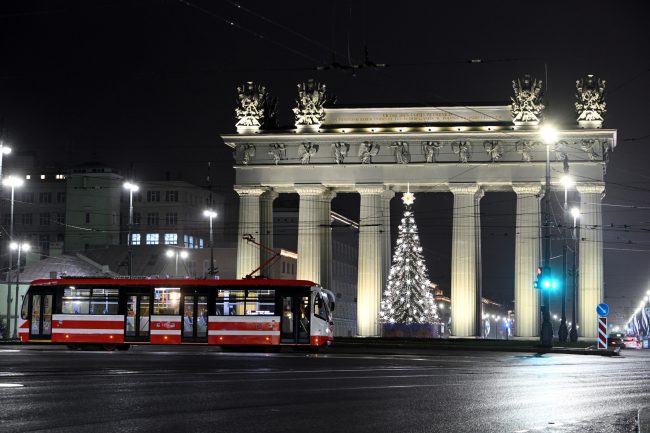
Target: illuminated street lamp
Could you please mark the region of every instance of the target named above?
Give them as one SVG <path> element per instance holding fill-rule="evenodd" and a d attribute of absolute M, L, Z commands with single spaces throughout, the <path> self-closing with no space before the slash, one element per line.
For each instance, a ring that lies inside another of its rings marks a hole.
<path fill-rule="evenodd" d="M 209 231 L 210 239 L 209 237 L 210 247 L 210 259 L 209 276 L 214 277 L 215 272 L 214 268 L 214 264 L 213 249 L 214 245 L 213 236 L 213 219 L 217 217 L 217 212 L 211 209 L 206 209 L 203 213 L 205 217 L 209 218 Z"/>
<path fill-rule="evenodd" d="M 6 155 L 10 154 L 12 150 L 10 146 L 5 145 L 3 141 L 1 139 L 0 141 L 0 179 L 2 176 L 2 170 L 3 156 Z"/>
<path fill-rule="evenodd" d="M 17 271 L 15 292 L 14 313 L 14 325 L 13 338 L 18 339 L 17 330 L 18 305 L 19 293 L 20 266 L 21 260 L 21 252 L 23 251 L 28 252 L 31 246 L 27 243 L 10 242 L 10 250 L 17 250 Z M 9 322 L 9 320 L 6 321 Z"/>
<path fill-rule="evenodd" d="M 13 175 L 3 179 L 3 185 L 11 188 L 10 209 L 10 224 L 9 241 L 13 241 L 14 223 L 14 208 L 15 188 L 22 186 L 24 182 L 23 179 Z M 12 300 L 11 297 L 11 281 L 12 259 L 12 250 L 10 247 L 9 252 L 9 258 L 8 262 L 9 264 L 7 276 L 7 306 L 6 310 L 7 324 L 7 329 L 5 339 L 9 339 L 10 334 L 11 336 L 10 308 Z"/>
<path fill-rule="evenodd" d="M 178 274 L 178 259 L 179 257 L 184 260 L 189 256 L 188 252 L 184 250 L 178 251 L 179 250 L 168 249 L 166 253 L 167 257 L 171 258 L 174 257 L 175 259 L 175 275 L 177 278 Z"/>
<path fill-rule="evenodd" d="M 125 182 L 123 185 L 125 189 L 129 191 L 129 211 L 128 234 L 127 238 L 128 252 L 128 273 L 129 277 L 132 277 L 133 262 L 132 239 L 133 213 L 133 193 L 139 191 L 139 185 L 129 182 Z"/>

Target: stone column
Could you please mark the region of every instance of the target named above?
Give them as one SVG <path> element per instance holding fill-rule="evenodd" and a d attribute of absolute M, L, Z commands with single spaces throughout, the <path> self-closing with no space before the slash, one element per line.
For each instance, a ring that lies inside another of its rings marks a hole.
<path fill-rule="evenodd" d="M 332 191 L 328 191 L 323 194 L 321 225 L 321 272 L 320 283 L 322 287 L 332 290 L 332 238 L 331 215 L 331 200 L 336 197 L 336 193 Z"/>
<path fill-rule="evenodd" d="M 603 302 L 604 295 L 603 288 L 603 265 L 602 218 L 601 201 L 605 187 L 603 183 L 577 184 L 577 190 L 580 194 L 580 217 L 578 221 L 580 226 L 579 257 L 578 273 L 579 277 L 578 292 L 578 335 L 586 339 L 593 340 L 597 339 L 597 317 L 596 308 L 599 303 Z"/>
<path fill-rule="evenodd" d="M 244 235 L 249 234 L 259 243 L 260 239 L 260 197 L 267 189 L 260 186 L 251 186 L 235 185 L 234 189 L 240 195 L 239 212 L 238 247 L 237 250 L 237 278 L 243 278 L 260 265 L 260 254 L 257 246 L 248 242 L 242 238 Z"/>
<path fill-rule="evenodd" d="M 383 256 L 385 245 L 382 234 L 383 224 L 383 202 L 382 195 L 385 191 L 385 186 L 378 184 L 355 186 L 361 197 L 360 206 L 358 264 L 357 322 L 357 335 L 362 336 L 380 336 L 379 314 L 385 263 Z"/>
<path fill-rule="evenodd" d="M 517 196 L 516 219 L 515 252 L 515 336 L 519 337 L 530 338 L 538 337 L 540 329 L 540 291 L 532 286 L 537 277 L 536 270 L 540 265 L 540 212 L 541 184 L 530 183 L 513 185 L 513 190 Z"/>
<path fill-rule="evenodd" d="M 295 185 L 296 192 L 300 195 L 297 251 L 298 255 L 297 274 L 297 279 L 304 280 L 308 280 L 320 284 L 322 277 L 322 263 L 321 259 L 324 231 L 322 225 L 328 223 L 323 221 L 324 215 L 323 209 L 325 202 L 324 194 L 328 191 L 327 188 L 320 184 Z"/>
<path fill-rule="evenodd" d="M 454 197 L 452 243 L 451 307 L 452 327 L 452 334 L 457 337 L 465 337 L 476 336 L 476 323 L 477 307 L 480 300 L 477 283 L 477 252 L 478 248 L 477 229 L 477 220 L 474 213 L 480 211 L 477 202 L 477 192 L 481 197 L 479 186 L 475 184 L 464 184 L 460 183 L 448 185 Z"/>
<path fill-rule="evenodd" d="M 384 266 L 383 268 L 381 292 L 382 293 L 386 290 L 389 272 L 390 270 L 392 257 L 391 244 L 391 231 L 390 208 L 391 199 L 395 196 L 395 192 L 391 190 L 387 190 L 382 193 L 382 225 L 381 229 Z"/>
<path fill-rule="evenodd" d="M 274 248 L 273 213 L 273 201 L 280 195 L 275 191 L 271 189 L 260 195 L 260 242 L 262 245 L 272 249 Z M 272 254 L 260 247 L 260 264 L 271 258 Z M 263 275 L 268 276 L 271 274 L 271 269 L 267 267 L 261 271 Z"/>

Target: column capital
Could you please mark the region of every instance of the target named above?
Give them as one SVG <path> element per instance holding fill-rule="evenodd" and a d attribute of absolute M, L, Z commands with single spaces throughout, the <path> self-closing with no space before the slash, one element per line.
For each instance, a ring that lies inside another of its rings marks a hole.
<path fill-rule="evenodd" d="M 479 185 L 475 183 L 451 183 L 447 185 L 449 189 L 454 195 L 467 194 L 472 195 L 478 193 L 480 189 Z"/>
<path fill-rule="evenodd" d="M 393 190 L 387 189 L 381 193 L 382 197 L 382 199 L 389 201 L 395 196 L 395 192 Z"/>
<path fill-rule="evenodd" d="M 259 185 L 235 185 L 233 189 L 235 190 L 240 197 L 244 196 L 248 196 L 259 197 L 269 189 Z"/>
<path fill-rule="evenodd" d="M 325 194 L 329 189 L 321 184 L 295 184 L 294 187 L 296 192 L 301 196 L 314 196 L 321 195 Z"/>
<path fill-rule="evenodd" d="M 261 201 L 262 200 L 273 202 L 279 195 L 279 193 L 271 188 L 264 192 L 260 197 Z"/>
<path fill-rule="evenodd" d="M 359 194 L 364 195 L 378 195 L 383 193 L 387 190 L 384 184 L 355 184 L 355 188 Z"/>
<path fill-rule="evenodd" d="M 514 192 L 518 195 L 540 195 L 542 192 L 542 183 L 516 183 L 511 185 Z"/>
<path fill-rule="evenodd" d="M 605 184 L 598 182 L 591 183 L 577 183 L 576 188 L 579 193 L 594 193 L 596 194 L 603 193 L 605 189 Z"/>

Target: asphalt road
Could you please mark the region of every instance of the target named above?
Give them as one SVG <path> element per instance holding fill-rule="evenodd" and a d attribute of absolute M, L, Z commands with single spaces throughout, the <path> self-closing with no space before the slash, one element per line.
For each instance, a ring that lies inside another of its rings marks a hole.
<path fill-rule="evenodd" d="M 400 354 L 372 355 L 333 353 L 320 354 L 285 352 L 275 354 L 223 353 L 212 347 L 139 347 L 128 352 L 70 351 L 60 347 L 4 346 L 0 346 L 0 432 L 54 431 L 59 432 L 353 432 L 519 432 L 530 431 L 557 432 L 633 432 L 634 415 L 639 406 L 650 405 L 650 351 L 629 351 L 617 358 L 577 355 L 532 355 L 512 353 L 440 351 L 431 356 Z"/>

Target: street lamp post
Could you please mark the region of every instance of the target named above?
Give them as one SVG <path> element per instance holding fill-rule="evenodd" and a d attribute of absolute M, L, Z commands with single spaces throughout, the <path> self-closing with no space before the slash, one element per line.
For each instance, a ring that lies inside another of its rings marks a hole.
<path fill-rule="evenodd" d="M 561 321 L 558 333 L 558 338 L 560 342 L 567 342 L 568 333 L 566 315 L 567 278 L 567 251 L 568 247 L 567 243 L 568 207 L 568 188 L 574 184 L 573 180 L 570 175 L 565 175 L 562 177 L 562 181 L 564 188 L 563 221 L 562 237 L 563 241 L 562 268 L 563 272 L 562 276 L 561 311 Z"/>
<path fill-rule="evenodd" d="M 210 277 L 214 277 L 215 273 L 213 251 L 214 247 L 213 232 L 213 219 L 217 217 L 217 212 L 207 208 L 204 212 L 204 216 L 209 218 L 209 231 L 210 253 L 210 262 L 209 273 Z"/>
<path fill-rule="evenodd" d="M 128 252 L 128 273 L 129 277 L 132 277 L 133 256 L 132 245 L 132 237 L 133 215 L 133 193 L 139 191 L 139 185 L 129 182 L 125 182 L 123 187 L 129 191 L 129 211 L 128 234 L 127 238 Z"/>
<path fill-rule="evenodd" d="M 15 298 L 16 302 L 14 302 L 14 325 L 13 338 L 16 339 L 18 338 L 17 327 L 18 305 L 19 293 L 20 264 L 21 260 L 21 251 L 29 251 L 30 245 L 26 243 L 11 242 L 10 246 L 10 250 L 17 250 L 17 273 L 16 277 Z"/>
<path fill-rule="evenodd" d="M 24 180 L 16 176 L 9 176 L 3 180 L 3 185 L 11 187 L 10 212 L 10 226 L 9 241 L 13 241 L 14 223 L 14 208 L 15 188 L 23 185 Z M 9 335 L 11 335 L 11 323 L 10 318 L 12 297 L 11 299 L 11 281 L 12 259 L 12 250 L 10 247 L 9 252 L 9 263 L 7 275 L 7 306 L 6 310 L 7 330 L 5 339 L 9 339 Z"/>
<path fill-rule="evenodd" d="M 573 285 L 572 318 L 572 324 L 570 323 L 571 327 L 569 335 L 569 340 L 572 342 L 578 342 L 577 323 L 577 252 L 577 234 L 576 236 L 577 221 L 580 215 L 580 210 L 575 207 L 571 209 L 571 215 L 573 218 L 573 225 L 572 238 L 574 243 L 573 248 L 572 281 Z"/>
<path fill-rule="evenodd" d="M 551 251 L 550 226 L 550 213 L 551 209 L 550 198 L 551 191 L 550 180 L 550 146 L 557 141 L 557 131 L 551 127 L 544 127 L 541 132 L 546 146 L 545 186 L 544 205 L 544 227 L 543 235 L 544 239 L 543 252 L 543 271 L 544 275 L 550 275 L 551 271 L 550 256 Z M 540 342 L 542 346 L 553 347 L 553 329 L 550 317 L 550 290 L 546 290 L 542 289 L 544 294 L 542 297 L 544 304 L 542 307 L 542 323 L 540 335 Z"/>
<path fill-rule="evenodd" d="M 185 260 L 188 256 L 188 252 L 184 250 L 180 251 L 181 252 L 170 249 L 166 252 L 167 257 L 171 258 L 175 256 L 175 277 L 178 277 L 178 262 L 179 254 L 181 259 Z"/>

